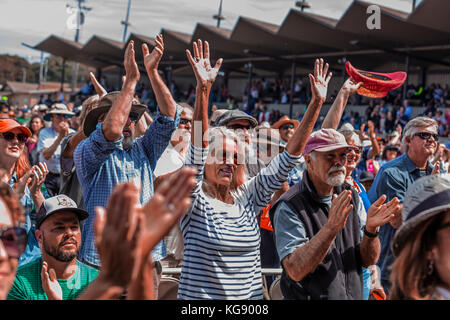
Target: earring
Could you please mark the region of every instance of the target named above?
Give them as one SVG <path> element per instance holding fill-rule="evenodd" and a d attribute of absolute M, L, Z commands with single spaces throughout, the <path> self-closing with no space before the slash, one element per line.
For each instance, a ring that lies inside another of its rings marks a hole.
<path fill-rule="evenodd" d="M 427 270 L 427 275 L 430 276 L 434 271 L 434 260 L 430 259 L 429 261 L 428 259 Z"/>

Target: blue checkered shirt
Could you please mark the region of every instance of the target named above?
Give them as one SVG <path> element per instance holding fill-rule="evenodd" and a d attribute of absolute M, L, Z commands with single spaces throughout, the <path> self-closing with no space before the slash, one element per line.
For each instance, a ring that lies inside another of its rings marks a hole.
<path fill-rule="evenodd" d="M 154 194 L 153 187 L 152 173 L 159 158 L 169 143 L 172 134 L 178 125 L 181 112 L 181 108 L 177 107 L 175 119 L 158 114 L 143 136 L 136 139 L 129 149 L 124 150 L 122 146 L 123 136 L 120 140 L 113 142 L 107 141 L 102 132 L 101 123 L 97 124 L 96 130 L 78 145 L 74 153 L 74 160 L 77 174 L 83 193 L 85 210 L 89 211 L 89 217 L 85 220 L 82 231 L 82 242 L 79 259 L 100 267 L 100 260 L 95 245 L 95 234 L 94 230 L 95 216 L 94 207 L 99 206 L 106 207 L 107 201 L 115 185 L 139 179 L 142 187 L 142 192 L 140 196 L 140 204 L 146 204 Z M 163 242 L 159 242 L 152 252 L 153 261 L 158 261 L 166 257 L 166 252 Z"/>

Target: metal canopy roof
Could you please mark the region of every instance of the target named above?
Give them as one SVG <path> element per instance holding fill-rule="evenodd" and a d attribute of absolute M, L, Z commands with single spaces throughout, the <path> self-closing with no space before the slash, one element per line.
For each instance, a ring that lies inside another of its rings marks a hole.
<path fill-rule="evenodd" d="M 427 0 L 421 2 L 415 9 L 413 13 L 408 17 L 407 21 L 411 23 L 432 28 L 436 30 L 443 31 L 450 33 L 450 21 L 449 17 L 450 9 L 450 5 L 448 0 Z"/>
<path fill-rule="evenodd" d="M 291 9 L 280 26 L 246 17 L 240 17 L 232 30 L 224 29 L 209 25 L 198 23 L 192 35 L 165 29 L 160 30 L 166 46 L 161 66 L 172 65 L 173 69 L 181 72 L 188 64 L 185 53 L 186 48 L 192 50 L 192 41 L 200 39 L 210 42 L 212 62 L 219 58 L 224 58 L 224 70 L 240 72 L 247 72 L 246 64 L 251 61 L 254 68 L 279 73 L 290 69 L 291 62 L 294 58 L 298 67 L 312 65 L 315 58 L 324 57 L 334 70 L 343 70 L 343 65 L 337 61 L 345 57 L 358 67 L 364 69 L 380 67 L 388 62 L 395 62 L 399 65 L 404 64 L 406 54 L 410 54 L 410 64 L 425 66 L 436 64 L 450 66 L 450 20 L 446 15 L 450 10 L 450 0 L 425 0 L 410 14 L 381 6 L 381 29 L 369 30 L 366 23 L 369 16 L 367 12 L 368 2 L 354 0 L 339 20 L 297 10 Z M 98 68 L 123 65 L 123 55 L 126 45 L 130 40 L 134 40 L 137 60 L 142 65 L 142 55 L 141 44 L 148 43 L 150 50 L 155 45 L 154 38 L 132 33 L 125 44 L 99 36 L 93 36 L 84 46 L 75 42 L 52 35 L 34 47 L 69 60 L 80 62 Z"/>

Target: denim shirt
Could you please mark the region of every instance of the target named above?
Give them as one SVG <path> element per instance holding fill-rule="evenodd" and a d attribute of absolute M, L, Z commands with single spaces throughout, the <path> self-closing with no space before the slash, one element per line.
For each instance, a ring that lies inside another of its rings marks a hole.
<path fill-rule="evenodd" d="M 414 181 L 423 176 L 432 174 L 433 166 L 429 163 L 426 170 L 419 170 L 406 153 L 401 156 L 390 161 L 381 167 L 368 194 L 371 203 L 375 202 L 383 193 L 387 198 L 385 202 L 391 201 L 396 196 L 402 204 L 407 189 Z M 389 268 L 395 260 L 391 250 L 391 245 L 396 229 L 393 228 L 390 223 L 387 223 L 379 228 L 379 233 L 381 248 L 380 256 L 377 264 L 381 270 L 381 276 L 382 284 L 389 289 L 388 283 L 391 272 Z"/>
<path fill-rule="evenodd" d="M 99 206 L 106 207 L 107 201 L 114 188 L 118 184 L 138 180 L 142 188 L 139 200 L 141 205 L 147 203 L 154 194 L 152 174 L 156 166 L 157 161 L 168 145 L 172 134 L 178 125 L 181 112 L 181 108 L 177 107 L 175 119 L 163 116 L 158 112 L 152 123 L 147 129 L 143 136 L 135 139 L 131 147 L 125 150 L 122 146 L 123 136 L 117 141 L 109 141 L 103 136 L 102 123 L 98 123 L 96 128 L 87 139 L 83 140 L 76 148 L 74 152 L 74 158 L 77 174 L 83 193 L 85 210 L 89 212 L 89 217 L 85 220 L 82 231 L 82 240 L 79 259 L 100 267 L 100 260 L 95 245 L 95 233 L 94 229 L 95 217 L 94 207 Z M 152 252 L 153 261 L 159 261 L 167 256 L 164 245 L 161 241 L 155 247 Z"/>

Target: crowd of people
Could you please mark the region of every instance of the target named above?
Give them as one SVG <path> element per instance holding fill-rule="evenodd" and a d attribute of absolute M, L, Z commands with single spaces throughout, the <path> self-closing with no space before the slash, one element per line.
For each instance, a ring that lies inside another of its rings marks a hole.
<path fill-rule="evenodd" d="M 226 88 L 213 86 L 223 62 L 220 58 L 212 66 L 209 43 L 198 40 L 186 54 L 196 80 L 191 100 L 181 101 L 157 71 L 164 52 L 164 39 L 158 34 L 152 51 L 144 44 L 141 49 L 151 90 L 140 84 L 141 75 L 136 60 L 134 42 L 130 41 L 124 54 L 124 75 L 122 87 L 112 91 L 91 73 L 91 81 L 82 88 L 83 99 L 79 107 L 73 103 L 39 104 L 25 111 L 3 103 L 0 118 L 0 269 L 0 299 L 19 300 L 130 299 L 158 299 L 165 268 L 179 267 L 177 300 L 221 299 L 258 300 L 274 298 L 273 291 L 277 284 L 284 299 L 314 300 L 323 299 L 450 299 L 450 167 L 450 145 L 438 142 L 449 133 L 449 114 L 433 103 L 448 98 L 448 89 L 439 87 L 419 92 L 418 96 L 432 95 L 434 101 L 423 115 L 413 116 L 407 98 L 399 109 L 394 108 L 400 101 L 371 100 L 363 120 L 345 112 L 362 84 L 349 77 L 332 97 L 330 110 L 322 119 L 318 116 L 329 95 L 328 85 L 332 75 L 324 59 L 317 59 L 307 80 L 296 82 L 295 96 L 308 105 L 298 120 L 279 113 L 268 113 L 257 90 L 276 91 L 277 86 L 263 80 L 250 88 L 255 105 L 244 109 L 211 107 L 211 95 L 226 97 Z M 154 114 L 142 94 L 146 90 L 152 92 L 156 103 Z M 281 276 L 262 274 L 264 267 L 281 270 Z M 416 95 L 416 88 L 410 88 L 408 95 Z"/>

